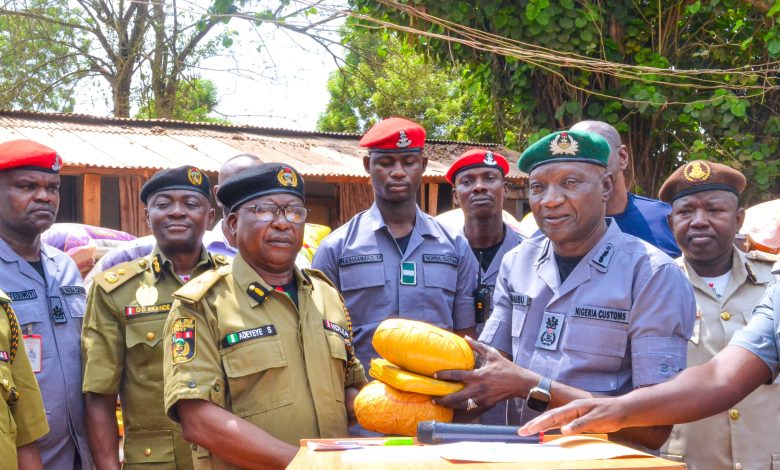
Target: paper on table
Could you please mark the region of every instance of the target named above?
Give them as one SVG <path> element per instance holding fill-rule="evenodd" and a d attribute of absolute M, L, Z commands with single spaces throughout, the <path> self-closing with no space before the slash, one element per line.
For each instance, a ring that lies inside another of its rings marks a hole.
<path fill-rule="evenodd" d="M 441 447 L 446 447 L 447 445 L 428 445 L 424 446 L 378 446 L 344 451 L 341 456 L 342 463 L 359 463 L 374 464 L 382 462 L 406 462 L 435 461 L 441 459 Z"/>
<path fill-rule="evenodd" d="M 543 444 L 519 444 L 466 442 L 432 447 L 438 447 L 442 458 L 453 461 L 490 462 L 496 463 L 503 462 L 565 461 L 608 459 L 623 457 L 652 457 L 651 455 L 637 450 L 597 438 L 577 436 L 571 436 Z"/>

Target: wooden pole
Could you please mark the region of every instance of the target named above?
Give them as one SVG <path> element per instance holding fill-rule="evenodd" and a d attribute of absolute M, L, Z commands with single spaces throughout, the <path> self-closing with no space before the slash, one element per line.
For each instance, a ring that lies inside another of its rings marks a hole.
<path fill-rule="evenodd" d="M 428 213 L 433 216 L 437 216 L 438 200 L 438 191 L 439 185 L 435 183 L 427 184 L 428 188 Z"/>
<path fill-rule="evenodd" d="M 101 226 L 101 176 L 98 174 L 83 174 L 82 210 L 83 223 L 88 225 Z"/>

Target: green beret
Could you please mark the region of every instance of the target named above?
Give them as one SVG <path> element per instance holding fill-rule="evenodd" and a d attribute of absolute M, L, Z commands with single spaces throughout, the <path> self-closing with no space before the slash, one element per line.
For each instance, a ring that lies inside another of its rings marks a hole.
<path fill-rule="evenodd" d="M 194 191 L 203 195 L 210 200 L 210 181 L 207 175 L 197 168 L 187 165 L 176 168 L 162 170 L 154 174 L 142 187 L 140 193 L 140 199 L 147 206 L 148 200 L 155 193 L 166 190 L 181 189 Z"/>
<path fill-rule="evenodd" d="M 584 162 L 606 167 L 611 150 L 607 141 L 598 134 L 581 131 L 569 131 L 556 132 L 541 139 L 529 147 L 523 152 L 518 161 L 518 168 L 525 173 L 529 173 L 538 166 L 559 162 Z"/>
<path fill-rule="evenodd" d="M 217 199 L 232 212 L 236 211 L 241 205 L 254 199 L 262 196 L 280 193 L 291 194 L 305 201 L 304 192 L 304 181 L 299 172 L 290 166 L 282 163 L 262 163 L 246 169 L 226 180 L 219 188 L 217 195 Z"/>

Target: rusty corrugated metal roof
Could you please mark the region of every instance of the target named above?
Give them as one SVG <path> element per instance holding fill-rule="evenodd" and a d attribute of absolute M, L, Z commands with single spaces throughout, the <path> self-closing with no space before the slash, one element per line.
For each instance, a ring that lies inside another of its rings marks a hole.
<path fill-rule="evenodd" d="M 21 111 L 0 111 L 0 141 L 22 138 L 35 140 L 58 150 L 66 165 L 114 169 L 147 169 L 156 170 L 189 164 L 210 172 L 217 172 L 224 161 L 239 153 L 253 153 L 265 161 L 285 161 L 305 176 L 339 179 L 369 178 L 363 169 L 362 158 L 365 153 L 358 145 L 360 136 L 356 134 L 321 132 L 163 120 L 147 120 L 99 117 L 83 115 L 42 113 Z M 424 152 L 430 161 L 423 178 L 429 181 L 443 181 L 447 168 L 456 157 L 467 149 L 479 146 L 494 148 L 515 163 L 519 154 L 494 144 L 428 140 Z M 527 177 L 513 166 L 508 179 L 523 182 Z"/>

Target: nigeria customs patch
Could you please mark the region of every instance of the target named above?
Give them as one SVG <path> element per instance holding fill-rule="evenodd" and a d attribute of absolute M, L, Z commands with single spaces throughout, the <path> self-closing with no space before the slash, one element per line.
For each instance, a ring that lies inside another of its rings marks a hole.
<path fill-rule="evenodd" d="M 172 363 L 175 364 L 189 362 L 195 356 L 196 350 L 195 327 L 195 320 L 190 318 L 180 318 L 175 320 L 173 324 L 172 343 Z"/>

